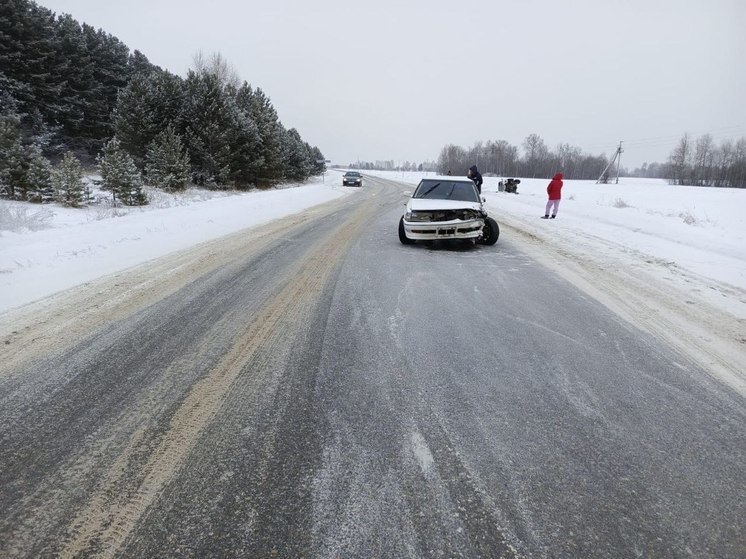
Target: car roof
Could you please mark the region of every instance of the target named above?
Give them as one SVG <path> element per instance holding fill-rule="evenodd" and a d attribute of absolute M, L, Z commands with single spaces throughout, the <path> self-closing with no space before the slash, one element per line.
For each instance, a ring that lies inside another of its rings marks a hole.
<path fill-rule="evenodd" d="M 470 178 L 463 176 L 441 175 L 436 175 L 434 176 L 425 176 L 420 180 L 435 181 L 465 182 L 474 184 Z"/>

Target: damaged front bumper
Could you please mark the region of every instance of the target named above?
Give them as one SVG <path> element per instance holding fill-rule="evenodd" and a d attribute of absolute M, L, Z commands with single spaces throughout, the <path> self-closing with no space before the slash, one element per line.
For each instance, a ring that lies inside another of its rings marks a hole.
<path fill-rule="evenodd" d="M 407 237 L 413 240 L 465 239 L 475 239 L 480 236 L 484 225 L 484 220 L 480 218 L 476 219 L 462 220 L 458 219 L 447 221 L 432 221 L 428 222 L 418 221 L 414 222 L 405 220 L 403 222 L 405 232 Z"/>

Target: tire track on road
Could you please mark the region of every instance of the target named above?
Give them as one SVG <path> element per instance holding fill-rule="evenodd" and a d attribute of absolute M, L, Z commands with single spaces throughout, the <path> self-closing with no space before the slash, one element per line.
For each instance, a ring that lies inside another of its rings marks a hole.
<path fill-rule="evenodd" d="M 162 438 L 140 468 L 141 484 L 132 492 L 120 493 L 122 468 L 114 468 L 70 525 L 67 538 L 59 551 L 60 557 L 76 557 L 92 553 L 113 556 L 135 529 L 138 521 L 188 459 L 190 452 L 208 424 L 216 419 L 227 396 L 237 382 L 260 382 L 249 377 L 256 372 L 247 367 L 259 354 L 280 341 L 287 329 L 298 323 L 298 319 L 310 313 L 322 289 L 348 247 L 357 237 L 361 229 L 377 210 L 376 198 L 369 198 L 360 205 L 341 226 L 331 233 L 329 240 L 309 256 L 296 277 L 268 302 L 220 362 L 201 380 L 196 383 L 175 412 Z M 135 459 L 136 445 L 132 445 L 117 460 L 118 464 L 130 463 Z"/>
<path fill-rule="evenodd" d="M 280 237 L 303 225 L 342 209 L 351 202 L 345 197 L 260 227 L 247 229 L 190 248 L 119 273 L 101 278 L 14 310 L 0 314 L 0 346 L 2 350 L 0 362 L 0 381 L 20 374 L 29 363 L 38 359 L 41 352 L 46 359 L 110 323 L 120 321 L 176 292 L 194 280 L 236 259 L 249 257 L 265 250 Z"/>
<path fill-rule="evenodd" d="M 692 296 L 663 282 L 639 266 L 632 269 L 605 262 L 596 255 L 588 253 L 584 254 L 559 246 L 549 239 L 541 239 L 526 231 L 519 220 L 503 220 L 504 228 L 528 240 L 520 246 L 522 250 L 601 303 L 627 322 L 668 344 L 710 373 L 714 377 L 742 396 L 746 395 L 746 376 L 742 366 L 745 342 L 743 336 L 745 321 L 712 306 L 704 300 L 692 301 Z M 731 296 L 743 295 L 737 288 L 720 286 L 721 289 L 729 289 Z M 694 277 L 691 273 L 682 270 L 677 273 Z M 547 250 L 544 244 L 548 244 L 554 250 Z M 646 259 L 640 255 L 640 263 Z"/>

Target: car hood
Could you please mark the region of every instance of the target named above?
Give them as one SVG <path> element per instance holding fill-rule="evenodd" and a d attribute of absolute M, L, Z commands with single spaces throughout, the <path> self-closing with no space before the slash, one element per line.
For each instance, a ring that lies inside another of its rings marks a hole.
<path fill-rule="evenodd" d="M 445 210 L 472 209 L 478 211 L 482 210 L 482 204 L 478 202 L 473 202 L 453 200 L 433 199 L 413 198 L 408 201 L 407 206 L 409 210 L 418 211 Z"/>

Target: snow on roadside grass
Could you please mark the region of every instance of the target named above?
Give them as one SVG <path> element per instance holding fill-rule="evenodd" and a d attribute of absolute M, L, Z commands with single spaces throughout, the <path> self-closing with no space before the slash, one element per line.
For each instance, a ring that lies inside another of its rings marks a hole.
<path fill-rule="evenodd" d="M 32 231 L 36 231 L 49 228 L 55 214 L 50 208 L 42 206 L 33 206 L 28 204 L 0 201 L 0 234 L 2 234 L 2 230 L 17 232 Z"/>
<path fill-rule="evenodd" d="M 21 233 L 25 231 L 34 231 L 42 229 L 63 227 L 135 214 L 177 206 L 186 206 L 199 202 L 236 195 L 236 191 L 209 190 L 197 187 L 190 187 L 180 192 L 166 192 L 155 188 L 145 187 L 149 200 L 149 205 L 138 207 L 131 207 L 120 205 L 114 206 L 111 193 L 100 189 L 94 182 L 101 178 L 97 175 L 87 175 L 86 180 L 90 191 L 91 203 L 78 208 L 72 208 L 57 204 L 48 204 L 40 205 L 4 200 L 0 200 L 0 237 L 7 232 Z"/>
<path fill-rule="evenodd" d="M 79 209 L 67 208 L 54 204 L 37 206 L 24 203 L 0 202 L 0 312 L 23 305 L 54 293 L 212 239 L 278 219 L 353 192 L 338 185 L 336 175 L 330 174 L 324 183 L 320 176 L 305 184 L 269 190 L 240 193 L 189 189 L 185 193 L 173 194 L 155 191 L 151 205 L 140 207 L 112 207 L 106 202 Z"/>

